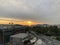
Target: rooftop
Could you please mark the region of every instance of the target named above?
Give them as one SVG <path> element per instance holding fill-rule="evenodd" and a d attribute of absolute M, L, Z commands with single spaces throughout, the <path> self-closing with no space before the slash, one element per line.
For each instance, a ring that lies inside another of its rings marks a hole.
<path fill-rule="evenodd" d="M 28 34 L 26 33 L 18 33 L 20 34 L 13 35 L 10 37 L 17 38 L 24 38 L 28 36 Z"/>

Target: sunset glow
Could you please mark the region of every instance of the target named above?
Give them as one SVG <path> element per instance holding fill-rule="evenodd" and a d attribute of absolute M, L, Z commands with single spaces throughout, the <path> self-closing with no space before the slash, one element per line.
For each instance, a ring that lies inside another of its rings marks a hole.
<path fill-rule="evenodd" d="M 11 23 L 16 24 L 28 25 L 29 26 L 37 24 L 44 24 L 40 22 L 38 23 L 39 22 L 30 21 L 26 20 L 28 21 L 24 20 L 26 21 L 18 19 L 6 18 L 0 18 L 0 24 L 7 24 Z"/>
<path fill-rule="evenodd" d="M 32 25 L 33 22 L 31 21 L 27 21 L 27 23 L 29 26 Z"/>

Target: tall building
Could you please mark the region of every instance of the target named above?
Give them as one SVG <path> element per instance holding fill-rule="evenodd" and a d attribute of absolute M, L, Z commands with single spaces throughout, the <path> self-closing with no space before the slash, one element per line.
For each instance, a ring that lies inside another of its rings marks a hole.
<path fill-rule="evenodd" d="M 2 43 L 8 43 L 11 35 L 17 34 L 23 32 L 21 33 L 26 32 L 24 30 L 24 26 L 20 25 L 1 25 L 0 28 L 0 43 L 4 44 Z"/>

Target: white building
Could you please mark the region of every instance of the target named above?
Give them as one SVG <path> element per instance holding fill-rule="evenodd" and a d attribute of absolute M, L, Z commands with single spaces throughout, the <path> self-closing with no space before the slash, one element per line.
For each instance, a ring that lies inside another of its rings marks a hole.
<path fill-rule="evenodd" d="M 10 44 L 15 45 L 25 45 L 23 43 L 23 39 L 29 36 L 27 35 L 29 34 L 23 33 L 18 33 L 20 34 L 12 35 L 10 38 Z"/>
<path fill-rule="evenodd" d="M 28 41 L 28 45 L 33 45 L 33 42 L 35 42 L 34 45 L 45 45 L 45 43 L 44 42 L 42 42 L 42 40 L 39 39 L 37 40 L 37 38 L 30 34 L 30 35 L 28 33 L 19 33 L 20 34 L 12 35 L 12 36 L 10 36 L 10 45 L 24 45 L 24 42 L 28 40 L 30 40 Z M 36 40 L 37 40 L 37 41 Z M 30 42 L 29 41 L 30 41 Z"/>

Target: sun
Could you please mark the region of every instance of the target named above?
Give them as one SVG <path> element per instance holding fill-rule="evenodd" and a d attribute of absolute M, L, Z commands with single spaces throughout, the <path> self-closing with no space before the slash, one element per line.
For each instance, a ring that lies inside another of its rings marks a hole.
<path fill-rule="evenodd" d="M 33 23 L 32 21 L 27 21 L 27 23 L 30 27 Z"/>
<path fill-rule="evenodd" d="M 27 23 L 31 24 L 33 22 L 29 21 Z"/>

